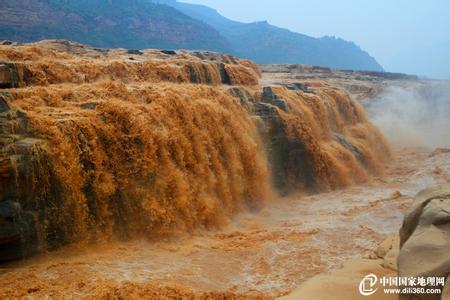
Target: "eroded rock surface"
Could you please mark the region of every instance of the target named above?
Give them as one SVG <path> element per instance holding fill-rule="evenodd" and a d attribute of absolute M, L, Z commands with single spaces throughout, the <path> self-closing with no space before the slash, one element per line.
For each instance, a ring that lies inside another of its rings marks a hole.
<path fill-rule="evenodd" d="M 379 246 L 374 253 L 378 256 L 376 257 L 383 259 L 383 264 L 382 264 L 384 268 L 388 268 L 396 271 L 398 270 L 397 265 L 397 259 L 399 254 L 400 248 L 400 243 L 399 232 L 389 235 Z"/>
<path fill-rule="evenodd" d="M 412 207 L 409 209 L 400 232 L 400 238 L 401 248 L 398 260 L 399 276 L 426 277 L 442 277 L 447 278 L 450 272 L 450 184 L 446 184 L 427 189 L 419 193 L 416 197 Z M 440 299 L 440 295 L 402 295 L 401 299 L 407 300 L 412 299 Z"/>
<path fill-rule="evenodd" d="M 372 295 L 368 296 L 364 296 L 359 292 L 358 287 L 362 279 L 369 274 L 374 274 L 380 278 L 384 276 L 395 276 L 395 273 L 391 270 L 382 267 L 382 260 L 372 260 L 362 259 L 347 262 L 341 269 L 331 272 L 327 274 L 319 275 L 307 281 L 289 295 L 285 297 L 279 298 L 279 300 L 308 300 L 312 299 L 329 300 L 361 300 L 365 299 L 382 300 L 396 300 L 398 296 L 386 294 L 383 291 L 381 284 L 377 284 L 374 288 L 378 290 Z"/>

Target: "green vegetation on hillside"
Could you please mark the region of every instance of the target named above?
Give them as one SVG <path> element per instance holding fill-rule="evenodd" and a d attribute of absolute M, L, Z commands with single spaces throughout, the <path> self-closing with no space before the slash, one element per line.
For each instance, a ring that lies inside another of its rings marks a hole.
<path fill-rule="evenodd" d="M 201 21 L 194 19 L 167 5 L 156 4 L 146 0 L 79 0 L 75 1 L 63 0 L 6 0 L 0 2 L 0 39 L 7 39 L 24 42 L 56 38 L 73 40 L 99 47 L 148 48 L 170 48 L 207 49 L 217 51 L 229 51 L 228 42 L 213 28 Z"/>

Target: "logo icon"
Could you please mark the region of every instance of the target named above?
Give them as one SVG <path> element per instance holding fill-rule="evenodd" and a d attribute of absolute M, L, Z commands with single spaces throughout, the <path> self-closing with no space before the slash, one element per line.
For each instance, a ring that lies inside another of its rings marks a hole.
<path fill-rule="evenodd" d="M 372 295 L 376 292 L 378 288 L 375 288 L 375 286 L 378 280 L 377 276 L 373 274 L 369 274 L 362 279 L 359 286 L 359 292 L 364 296 L 368 296 Z"/>

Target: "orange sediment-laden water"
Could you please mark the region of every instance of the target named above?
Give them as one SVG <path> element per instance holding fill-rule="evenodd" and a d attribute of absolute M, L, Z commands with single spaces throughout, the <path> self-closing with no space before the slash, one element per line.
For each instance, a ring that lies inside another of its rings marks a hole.
<path fill-rule="evenodd" d="M 404 149 L 393 153 L 393 161 L 382 176 L 374 178 L 368 183 L 332 192 L 307 196 L 303 195 L 292 195 L 270 204 L 259 212 L 238 214 L 229 225 L 220 230 L 198 231 L 190 236 L 182 235 L 153 242 L 145 240 L 102 243 L 89 247 L 70 247 L 17 263 L 3 266 L 0 277 L 0 293 L 8 297 L 28 297 L 41 298 L 47 296 L 58 298 L 70 295 L 76 298 L 124 298 L 170 299 L 183 296 L 189 299 L 222 299 L 226 296 L 232 299 L 269 299 L 287 293 L 312 276 L 339 267 L 345 261 L 352 258 L 369 257 L 376 246 L 386 235 L 397 230 L 401 224 L 404 210 L 410 205 L 415 192 L 431 184 L 450 180 L 450 153 L 441 151 L 433 153 L 427 150 Z"/>
<path fill-rule="evenodd" d="M 69 240 L 109 237 L 115 232 L 125 232 L 129 235 L 142 234 L 154 238 L 177 230 L 189 231 L 198 226 L 209 228 L 224 224 L 229 216 L 245 208 L 260 208 L 270 192 L 268 164 L 260 137 L 252 119 L 231 96 L 216 88 L 199 85 L 165 83 L 130 85 L 110 81 L 86 85 L 53 85 L 49 87 L 33 87 L 10 92 L 15 107 L 27 112 L 28 124 L 34 136 L 46 142 L 41 148 L 47 156 L 58 188 L 58 218 L 52 226 L 61 230 L 60 237 Z M 287 139 L 302 142 L 301 152 L 292 154 L 304 157 L 308 174 L 302 175 L 312 177 L 318 190 L 328 190 L 367 180 L 370 174 L 380 174 L 382 160 L 390 155 L 378 130 L 366 120 L 360 107 L 347 108 L 351 100 L 338 94 L 324 95 L 328 100 L 331 122 L 322 103 L 316 104 L 318 96 L 301 98 L 297 95 L 282 90 L 278 92 L 293 108 L 279 114 Z M 339 132 L 358 152 L 363 162 L 348 149 L 332 139 L 330 126 L 336 126 L 335 132 Z M 288 166 L 287 180 L 299 189 L 306 189 L 308 182 L 296 177 L 296 166 Z M 50 182 L 35 178 L 36 188 L 51 191 Z"/>
<path fill-rule="evenodd" d="M 2 137 L 0 202 L 13 208 L 14 216 L 3 220 L 11 232 L 5 242 L 0 239 L 6 258 L 15 256 L 8 249 L 18 249 L 29 254 L 63 248 L 20 263 L 6 265 L 0 276 L 0 293 L 10 297 L 97 297 L 114 298 L 191 297 L 270 298 L 287 292 L 307 278 L 339 265 L 344 259 L 367 254 L 378 240 L 396 227 L 409 197 L 391 197 L 392 193 L 409 185 L 406 175 L 389 168 L 387 175 L 400 182 L 383 181 L 384 164 L 391 156 L 390 150 L 381 133 L 368 119 L 362 107 L 342 90 L 321 82 L 309 92 L 288 89 L 282 85 L 262 89 L 258 84 L 260 73 L 254 63 L 225 56 L 182 52 L 173 57 L 151 49 L 134 56 L 119 50 L 106 53 L 78 46 L 63 46 L 50 42 L 31 46 L 0 46 L 0 54 L 11 74 L 1 101 L 7 107 L 1 115 Z M 374 218 L 383 218 L 385 227 L 372 222 Z M 408 168 L 411 162 L 401 161 L 398 166 Z M 283 198 L 276 197 L 278 191 L 289 195 Z"/>
<path fill-rule="evenodd" d="M 383 160 L 389 156 L 389 150 L 380 133 L 367 119 L 362 108 L 344 92 L 327 86 L 308 93 L 277 87 L 272 88 L 272 97 L 287 107 L 282 107 L 258 92 L 259 69 L 251 62 L 218 55 L 209 58 L 184 52 L 172 57 L 151 49 L 131 58 L 122 51 L 99 52 L 82 46 L 46 42 L 29 46 L 1 46 L 0 57 L 10 61 L 11 86 L 4 101 L 14 110 L 26 115 L 16 130 L 11 116 L 6 116 L 6 123 L 11 125 L 3 156 L 11 161 L 9 184 L 16 184 L 7 191 L 25 211 L 38 212 L 36 234 L 40 249 L 54 248 L 59 244 L 122 237 L 143 236 L 154 239 L 179 231 L 188 232 L 198 228 L 213 228 L 225 224 L 231 215 L 244 210 L 261 208 L 272 193 L 271 178 L 290 191 L 315 190 L 330 190 L 367 180 L 370 174 L 380 174 Z M 226 92 L 228 85 L 240 86 L 252 98 L 250 106 L 270 112 L 268 116 L 246 111 L 235 97 Z M 56 51 L 53 47 L 71 47 L 72 51 Z M 18 159 L 20 169 L 11 163 Z M 270 171 L 277 167 L 282 175 Z M 243 86 L 254 93 L 253 97 Z M 272 132 L 264 132 L 269 127 Z"/>
<path fill-rule="evenodd" d="M 246 205 L 256 207 L 266 198 L 268 186 L 267 181 L 267 168 L 262 151 L 259 147 L 257 132 L 253 124 L 234 100 L 221 91 L 205 86 L 184 85 L 175 87 L 169 84 L 130 86 L 109 82 L 86 86 L 54 86 L 50 88 L 31 88 L 16 94 L 12 92 L 15 106 L 28 112 L 29 125 L 33 128 L 35 135 L 49 142 L 44 146 L 61 189 L 61 226 L 68 226 L 64 231 L 77 238 L 87 238 L 90 234 L 111 235 L 113 231 L 123 230 L 155 237 L 173 230 L 190 231 L 196 226 L 213 227 L 223 224 L 223 220 Z M 95 109 L 82 109 L 84 103 L 95 105 Z"/>
<path fill-rule="evenodd" d="M 314 95 L 288 91 L 279 87 L 275 92 L 288 102 L 290 108 L 286 113 L 282 112 L 282 117 L 285 121 L 289 139 L 296 139 L 300 137 L 305 146 L 305 151 L 310 158 L 311 171 L 320 183 L 319 190 L 328 190 L 366 181 L 371 174 L 382 174 L 383 164 L 390 158 L 390 149 L 379 130 L 369 122 L 363 108 L 355 101 L 351 100 L 345 92 L 332 88 L 324 88 Z"/>

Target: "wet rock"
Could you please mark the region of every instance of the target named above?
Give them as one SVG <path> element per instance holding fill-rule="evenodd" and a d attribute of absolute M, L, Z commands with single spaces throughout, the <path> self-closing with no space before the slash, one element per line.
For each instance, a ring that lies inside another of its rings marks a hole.
<path fill-rule="evenodd" d="M 95 110 L 97 106 L 97 103 L 91 102 L 87 102 L 89 103 L 84 103 L 79 106 L 83 109 L 94 110 Z"/>
<path fill-rule="evenodd" d="M 1 95 L 0 96 L 0 113 L 8 112 L 10 109 L 10 108 L 7 102 L 6 103 L 6 99 Z"/>
<path fill-rule="evenodd" d="M 263 87 L 262 101 L 264 102 L 271 103 L 269 102 L 275 99 L 279 99 L 279 97 L 274 92 L 272 87 Z"/>
<path fill-rule="evenodd" d="M 277 106 L 267 103 L 254 103 L 254 113 L 262 119 L 262 124 L 259 129 L 267 150 L 268 160 L 271 167 L 273 184 L 282 195 L 286 195 L 290 190 L 301 189 L 307 190 L 312 189 L 316 186 L 316 182 L 314 178 L 315 174 L 312 168 L 311 159 L 306 150 L 305 144 L 299 135 L 289 136 L 288 129 L 280 114 L 280 110 Z"/>
<path fill-rule="evenodd" d="M 106 54 L 111 51 L 108 49 L 98 48 L 94 48 L 91 50 L 98 52 L 102 54 Z"/>
<path fill-rule="evenodd" d="M 26 113 L 15 108 L 10 108 L 9 110 L 0 115 L 0 125 L 3 129 L 2 133 L 7 134 L 21 134 L 25 132 L 27 128 L 28 124 L 28 119 Z M 13 129 L 14 127 L 14 132 L 9 132 Z"/>
<path fill-rule="evenodd" d="M 312 164 L 311 155 L 307 150 L 306 144 L 299 132 L 290 130 L 288 122 L 286 122 L 280 112 L 288 110 L 285 100 L 278 96 L 272 87 L 264 87 L 261 98 L 261 103 L 255 103 L 254 108 L 255 114 L 261 117 L 264 122 L 264 128 L 262 136 L 265 136 L 266 148 L 268 151 L 269 162 L 271 166 L 273 184 L 282 195 L 286 195 L 291 190 L 299 189 L 312 191 L 317 188 L 316 172 L 315 172 Z"/>
<path fill-rule="evenodd" d="M 305 92 L 312 92 L 309 89 L 308 85 L 304 83 L 293 83 L 285 85 L 287 89 L 292 90 L 299 90 Z"/>
<path fill-rule="evenodd" d="M 268 149 L 268 160 L 271 167 L 273 185 L 279 190 L 282 195 L 286 195 L 289 190 L 289 181 L 288 179 L 289 175 L 288 171 L 289 161 L 290 144 L 285 127 L 281 118 L 277 107 L 268 103 L 256 103 L 254 106 L 254 111 L 263 121 L 263 128 L 260 128 L 261 135 L 265 144 L 265 148 Z"/>
<path fill-rule="evenodd" d="M 14 110 L 17 118 L 22 119 L 27 119 L 27 115 L 26 112 L 25 112 L 18 110 Z"/>
<path fill-rule="evenodd" d="M 189 80 L 191 83 L 198 84 L 212 84 L 214 83 L 210 73 L 209 70 L 206 65 L 202 64 L 197 67 L 197 66 L 189 64 L 188 63 L 185 67 L 185 68 L 189 76 Z"/>
<path fill-rule="evenodd" d="M 141 55 L 145 54 L 141 51 L 139 50 L 129 49 L 131 50 L 127 50 L 127 54 L 137 55 Z"/>
<path fill-rule="evenodd" d="M 0 61 L 0 89 L 4 89 L 15 88 L 21 87 L 27 84 L 30 79 L 31 75 L 28 69 L 23 64 L 19 63 L 9 63 Z"/>
<path fill-rule="evenodd" d="M 32 137 L 29 137 L 21 139 L 14 143 L 14 149 L 17 151 L 22 152 L 31 151 L 33 147 L 35 147 L 40 141 L 39 139 L 31 138 Z"/>
<path fill-rule="evenodd" d="M 199 84 L 219 84 L 221 83 L 225 85 L 244 85 L 253 84 L 252 81 L 256 78 L 253 75 L 245 79 L 233 76 L 239 73 L 239 70 L 228 69 L 226 63 L 189 63 L 184 66 L 185 72 L 188 74 L 190 83 Z M 217 80 L 217 70 L 220 76 L 220 81 Z"/>
<path fill-rule="evenodd" d="M 20 244 L 21 236 L 20 229 L 15 223 L 20 213 L 20 207 L 17 202 L 8 201 L 0 202 L 0 261 L 5 261 L 17 258 L 14 253 L 18 250 L 16 245 Z"/>
<path fill-rule="evenodd" d="M 22 134 L 26 131 L 28 124 L 28 119 L 26 113 L 20 111 L 15 108 L 11 108 L 5 98 L 12 99 L 12 97 L 7 93 L 0 93 L 0 159 L 1 157 L 2 146 L 3 147 L 10 145 L 17 139 L 16 136 Z"/>
<path fill-rule="evenodd" d="M 12 45 L 13 43 L 13 42 L 8 40 L 4 40 L 0 42 L 1 45 Z"/>
<path fill-rule="evenodd" d="M 2 201 L 4 202 L 0 202 L 0 218 L 12 220 L 17 219 L 19 215 L 20 209 L 20 204 L 16 202 L 8 201 Z"/>
<path fill-rule="evenodd" d="M 35 219 L 32 213 L 23 211 L 21 205 L 17 202 L 9 200 L 0 202 L 0 262 L 3 262 L 21 258 L 36 252 L 38 243 L 32 242 L 36 240 L 36 226 Z"/>
<path fill-rule="evenodd" d="M 43 238 L 39 238 L 39 227 L 46 223 L 45 219 L 48 215 L 47 207 L 57 203 L 43 184 L 36 184 L 37 179 L 44 182 L 52 176 L 45 164 L 46 156 L 41 154 L 39 150 L 42 141 L 32 137 L 27 133 L 28 119 L 26 113 L 8 106 L 8 110 L 0 114 L 0 245 L 0 262 L 22 258 L 36 252 L 42 244 Z M 10 95 L 3 93 L 0 99 L 10 98 Z"/>
<path fill-rule="evenodd" d="M 232 64 L 239 64 L 238 60 L 237 60 L 232 56 L 215 52 L 205 51 L 188 51 L 188 53 L 203 60 L 214 61 L 219 63 Z"/>
<path fill-rule="evenodd" d="M 405 217 L 400 233 L 400 241 L 401 247 L 398 260 L 399 276 L 418 277 L 443 277 L 447 278 L 450 272 L 450 184 L 446 184 L 427 189 L 419 193 L 416 197 L 412 206 L 408 211 Z M 399 299 L 406 300 L 414 299 L 427 300 L 440 299 L 440 295 L 417 295 L 413 297 L 409 295 L 402 295 Z"/>
<path fill-rule="evenodd" d="M 357 147 L 350 142 L 344 135 L 337 133 L 333 133 L 333 139 L 343 146 L 345 148 L 351 152 L 363 165 L 367 165 L 367 162 L 365 157 L 364 156 Z"/>
<path fill-rule="evenodd" d="M 18 86 L 18 76 L 17 71 L 13 64 L 2 62 L 0 62 L 0 88 L 4 89 L 7 88 L 14 88 Z"/>
<path fill-rule="evenodd" d="M 273 91 L 272 87 L 264 87 L 263 90 L 262 98 L 262 102 L 269 103 L 275 106 L 276 106 L 284 111 L 286 111 L 287 106 L 286 105 L 286 101 L 282 99 Z"/>
<path fill-rule="evenodd" d="M 246 90 L 242 88 L 238 87 L 233 87 L 228 90 L 228 93 L 234 97 L 239 99 L 241 105 L 247 112 L 251 113 L 254 111 L 253 106 L 255 102 L 255 100 L 251 94 Z"/>
<path fill-rule="evenodd" d="M 12 175 L 10 172 L 10 165 L 11 163 L 9 157 L 0 157 L 0 180 L 2 183 L 4 182 Z M 0 192 L 3 192 L 4 194 L 4 190 L 7 188 L 2 184 L 2 186 L 0 186 Z M 1 137 L 1 143 L 4 144 L 7 142 L 7 139 L 3 137 Z"/>
<path fill-rule="evenodd" d="M 175 55 L 177 54 L 176 51 L 172 50 L 161 50 L 162 53 L 168 55 Z"/>
<path fill-rule="evenodd" d="M 227 85 L 231 85 L 231 79 L 225 67 L 225 65 L 224 63 L 220 63 L 219 66 L 219 70 L 221 78 L 222 83 Z"/>
<path fill-rule="evenodd" d="M 63 203 L 60 196 L 59 185 L 53 172 L 47 156 L 42 150 L 42 141 L 29 137 L 21 138 L 17 140 L 0 137 L 0 143 L 2 147 L 0 153 L 0 209 L 0 262 L 18 259 L 28 256 L 42 249 L 52 249 L 52 247 L 59 246 L 69 239 L 70 231 L 64 228 L 64 218 L 59 217 L 60 207 Z M 36 184 L 36 178 L 40 179 L 40 184 Z"/>
<path fill-rule="evenodd" d="M 312 66 L 313 73 L 314 72 L 323 73 L 327 74 L 331 74 L 333 72 L 331 68 L 318 66 Z"/>
<path fill-rule="evenodd" d="M 271 104 L 265 103 L 255 103 L 254 106 L 254 113 L 258 116 L 262 118 L 263 120 L 274 119 L 279 120 L 280 124 L 278 125 L 281 125 L 281 120 L 278 115 L 277 108 L 277 107 Z"/>

